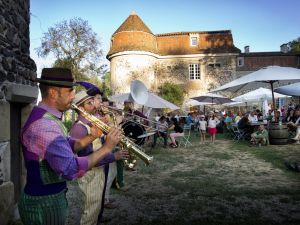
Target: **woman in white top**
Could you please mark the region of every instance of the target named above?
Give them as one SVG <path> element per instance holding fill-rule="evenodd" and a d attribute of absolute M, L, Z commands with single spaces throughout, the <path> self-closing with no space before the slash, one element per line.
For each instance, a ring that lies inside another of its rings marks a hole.
<path fill-rule="evenodd" d="M 255 111 L 254 113 L 253 111 L 249 114 L 248 119 L 250 123 L 254 123 L 258 122 L 258 119 L 256 114 L 255 116 Z"/>
<path fill-rule="evenodd" d="M 216 133 L 217 131 L 216 127 L 220 122 L 220 120 L 216 117 L 215 116 L 213 113 L 210 113 L 208 121 L 208 132 L 211 136 L 211 141 L 214 145 Z"/>

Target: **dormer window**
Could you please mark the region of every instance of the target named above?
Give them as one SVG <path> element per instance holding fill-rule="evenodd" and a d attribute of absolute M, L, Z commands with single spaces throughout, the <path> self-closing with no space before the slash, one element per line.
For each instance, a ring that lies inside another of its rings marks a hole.
<path fill-rule="evenodd" d="M 197 46 L 198 40 L 198 38 L 196 37 L 191 37 L 191 46 Z"/>
<path fill-rule="evenodd" d="M 190 34 L 190 46 L 195 46 L 193 47 L 198 46 L 199 39 L 199 35 L 197 34 Z"/>

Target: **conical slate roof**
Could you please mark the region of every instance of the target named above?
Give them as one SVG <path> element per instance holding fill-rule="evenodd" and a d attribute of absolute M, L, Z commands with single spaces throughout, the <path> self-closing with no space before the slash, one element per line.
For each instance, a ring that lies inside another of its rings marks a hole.
<path fill-rule="evenodd" d="M 153 34 L 151 30 L 149 29 L 135 12 L 132 12 L 129 16 L 115 32 L 113 35 L 120 32 L 129 31 L 141 31 L 146 32 L 152 34 Z"/>

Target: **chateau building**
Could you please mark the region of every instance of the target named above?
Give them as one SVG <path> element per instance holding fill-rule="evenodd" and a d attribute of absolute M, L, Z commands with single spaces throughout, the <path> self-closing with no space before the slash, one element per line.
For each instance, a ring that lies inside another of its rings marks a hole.
<path fill-rule="evenodd" d="M 160 34 L 154 35 L 150 29 L 143 22 L 138 15 L 132 13 L 115 32 L 112 36 L 111 41 L 111 48 L 107 55 L 108 60 L 110 60 L 111 76 L 111 88 L 115 94 L 129 91 L 131 81 L 137 79 L 144 82 L 147 88 L 155 92 L 165 82 L 172 82 L 181 86 L 185 91 L 187 98 L 203 94 L 214 88 L 227 82 L 236 77 L 236 60 L 240 53 L 240 50 L 234 46 L 232 35 L 230 30 L 199 32 L 180 32 Z"/>
<path fill-rule="evenodd" d="M 231 30 L 190 32 L 179 32 L 159 34 L 153 34 L 136 13 L 132 13 L 114 33 L 111 38 L 111 46 L 106 58 L 110 61 L 111 75 L 111 88 L 114 94 L 128 92 L 130 88 L 131 80 L 138 79 L 144 82 L 148 89 L 156 92 L 161 85 L 166 82 L 170 82 L 181 85 L 186 94 L 185 99 L 203 94 L 215 88 L 241 76 L 267 66 L 274 65 L 284 66 L 300 68 L 300 53 L 293 53 L 289 52 L 286 44 L 280 45 L 280 51 L 276 52 L 250 52 L 250 47 L 246 45 L 244 53 L 239 49 L 234 46 Z"/>

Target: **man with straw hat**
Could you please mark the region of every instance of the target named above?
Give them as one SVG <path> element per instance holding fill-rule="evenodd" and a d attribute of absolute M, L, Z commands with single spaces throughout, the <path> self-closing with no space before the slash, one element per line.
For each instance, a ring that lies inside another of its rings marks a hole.
<path fill-rule="evenodd" d="M 99 212 L 101 208 L 105 184 L 105 179 L 104 166 L 116 160 L 127 159 L 128 153 L 125 149 L 114 153 L 110 153 L 103 159 L 93 168 L 89 171 L 82 177 L 77 180 L 79 190 L 78 197 L 81 192 L 84 196 L 83 201 L 79 203 L 82 207 L 80 219 L 80 225 L 88 225 L 97 224 L 98 216 Z M 80 111 L 76 122 L 72 127 L 70 131 L 70 136 L 76 140 L 79 140 L 87 135 L 91 134 L 90 122 L 84 118 Z M 95 114 L 94 96 L 90 95 L 85 90 L 78 92 L 75 96 L 74 103 L 82 110 L 90 114 Z M 88 156 L 94 152 L 99 150 L 102 144 L 100 138 L 97 138 L 91 143 L 76 153 L 80 156 Z"/>

